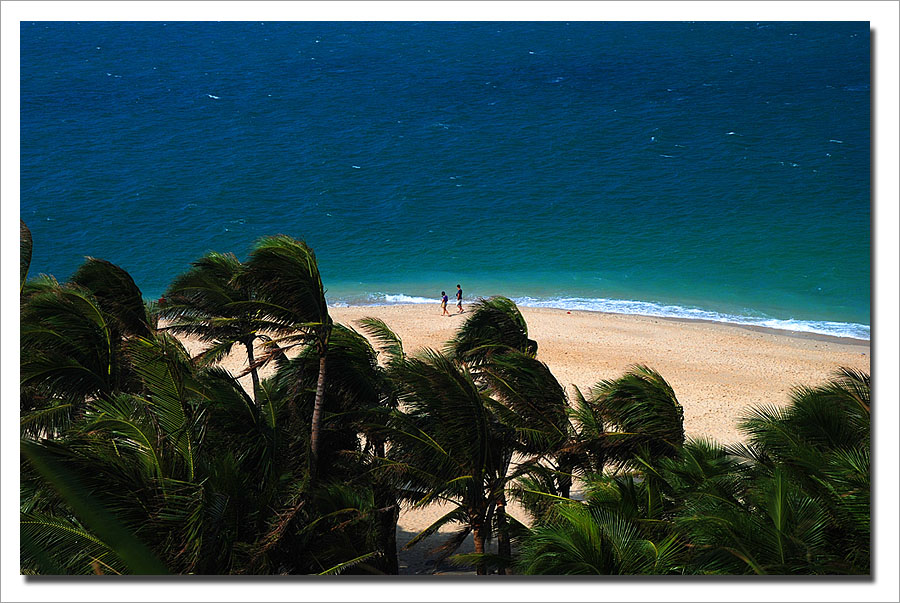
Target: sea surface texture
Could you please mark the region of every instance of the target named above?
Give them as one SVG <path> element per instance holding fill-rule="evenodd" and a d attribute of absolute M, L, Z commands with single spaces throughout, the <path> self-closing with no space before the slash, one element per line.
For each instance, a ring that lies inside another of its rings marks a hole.
<path fill-rule="evenodd" d="M 28 23 L 21 24 L 21 216 L 34 234 L 32 274 L 49 273 L 65 281 L 87 256 L 105 258 L 129 271 L 148 299 L 158 297 L 175 276 L 208 251 L 231 251 L 244 260 L 260 236 L 283 233 L 306 241 L 315 249 L 332 304 L 429 302 L 461 283 L 467 300 L 500 293 L 527 305 L 702 318 L 869 339 L 870 327 L 870 36 L 867 22 L 461 22 L 226 22 Z"/>

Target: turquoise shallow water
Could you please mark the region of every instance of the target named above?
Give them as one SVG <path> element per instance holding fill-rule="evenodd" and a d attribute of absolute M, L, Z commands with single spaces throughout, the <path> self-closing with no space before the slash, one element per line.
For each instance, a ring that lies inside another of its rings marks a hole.
<path fill-rule="evenodd" d="M 21 215 L 34 233 L 33 270 L 67 278 L 87 254 L 108 259 L 129 270 L 148 299 L 158 296 L 175 275 L 208 250 L 232 251 L 242 258 L 262 235 L 284 233 L 307 240 L 316 250 L 332 303 L 392 303 L 431 300 L 460 281 L 468 298 L 499 293 L 531 305 L 706 318 L 869 338 L 870 311 L 870 63 L 867 23 L 36 23 L 21 25 Z"/>

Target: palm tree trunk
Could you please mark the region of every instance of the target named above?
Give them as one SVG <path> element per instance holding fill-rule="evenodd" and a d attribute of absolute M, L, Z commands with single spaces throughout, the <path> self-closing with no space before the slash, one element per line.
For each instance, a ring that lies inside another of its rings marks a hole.
<path fill-rule="evenodd" d="M 396 537 L 397 523 L 399 515 L 399 505 L 395 502 L 380 513 L 381 546 L 384 557 L 384 570 L 386 574 L 393 575 L 399 575 L 399 561 L 397 553 L 397 544 Z"/>
<path fill-rule="evenodd" d="M 397 553 L 396 533 L 399 514 L 399 506 L 394 495 L 394 488 L 378 479 L 374 486 L 374 494 L 376 506 L 380 509 L 378 513 L 378 545 L 383 554 L 382 570 L 389 575 L 399 575 L 399 561 Z M 377 458 L 385 458 L 385 445 L 383 440 L 379 439 L 375 446 Z"/>
<path fill-rule="evenodd" d="M 478 523 L 473 525 L 473 530 L 474 552 L 477 554 L 484 554 L 485 534 L 486 530 L 483 523 Z M 476 565 L 476 575 L 486 575 L 486 570 L 484 562 L 478 562 Z"/>
<path fill-rule="evenodd" d="M 569 498 L 572 484 L 572 475 L 574 468 L 572 459 L 565 455 L 559 459 L 558 465 L 559 473 L 557 477 L 557 481 L 560 497 Z"/>
<path fill-rule="evenodd" d="M 254 402 L 258 404 L 257 393 L 259 389 L 259 377 L 257 368 L 254 366 L 253 339 L 248 342 L 244 342 L 247 352 L 249 365 L 251 368 L 251 375 L 253 388 L 252 397 Z"/>
<path fill-rule="evenodd" d="M 498 543 L 498 555 L 510 561 L 512 557 L 510 538 L 509 537 L 507 516 L 505 511 L 506 501 L 505 494 L 501 494 L 500 498 L 497 503 L 496 509 L 498 526 L 498 533 L 497 537 Z M 508 566 L 499 570 L 500 574 L 512 575 L 512 569 Z"/>
<path fill-rule="evenodd" d="M 311 425 L 309 470 L 310 480 L 314 481 L 317 475 L 318 465 L 318 448 L 321 425 L 321 420 L 324 403 L 324 398 L 326 366 L 326 350 L 320 351 L 320 358 L 318 379 Z"/>

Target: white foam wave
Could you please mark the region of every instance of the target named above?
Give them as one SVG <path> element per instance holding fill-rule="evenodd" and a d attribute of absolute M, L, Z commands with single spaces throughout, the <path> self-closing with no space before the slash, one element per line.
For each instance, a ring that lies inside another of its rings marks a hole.
<path fill-rule="evenodd" d="M 519 306 L 591 311 L 620 314 L 703 320 L 726 323 L 765 327 L 780 330 L 810 333 L 866 340 L 870 340 L 870 326 L 854 323 L 789 319 L 722 313 L 693 307 L 634 300 L 569 297 L 539 298 L 527 296 L 511 298 Z M 437 304 L 439 299 L 401 294 L 372 293 L 364 296 L 353 298 L 341 298 L 330 302 L 334 307 L 345 307 L 351 305 L 391 305 L 414 304 Z M 474 298 L 469 298 L 464 303 L 471 303 Z"/>
<path fill-rule="evenodd" d="M 866 340 L 870 340 L 870 325 L 829 321 L 818 321 L 747 316 L 723 313 L 696 308 L 632 300 L 620 300 L 597 298 L 557 298 L 543 299 L 527 297 L 512 298 L 519 305 L 529 307 L 546 307 L 573 310 L 582 310 L 672 318 L 684 318 L 765 327 L 787 331 L 804 332 Z"/>
<path fill-rule="evenodd" d="M 335 307 L 364 306 L 393 305 L 420 304 L 434 304 L 439 303 L 439 298 L 428 298 L 403 294 L 368 293 L 370 294 L 346 295 L 328 299 L 328 305 Z"/>
<path fill-rule="evenodd" d="M 383 302 L 390 304 L 418 304 L 437 303 L 438 299 L 427 298 L 414 296 L 410 296 L 403 294 L 383 294 Z"/>

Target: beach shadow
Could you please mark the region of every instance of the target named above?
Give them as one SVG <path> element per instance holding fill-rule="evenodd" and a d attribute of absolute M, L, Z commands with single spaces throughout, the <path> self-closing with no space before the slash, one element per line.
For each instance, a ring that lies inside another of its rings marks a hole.
<path fill-rule="evenodd" d="M 436 555 L 429 553 L 433 549 L 441 545 L 454 533 L 453 529 L 442 530 L 417 543 L 410 549 L 405 548 L 406 544 L 416 536 L 417 532 L 406 531 L 398 526 L 396 536 L 399 571 L 399 575 L 475 575 L 475 568 L 471 566 L 461 566 L 453 563 L 448 560 L 436 561 Z M 474 545 L 472 536 L 470 533 L 454 554 L 474 552 Z"/>

